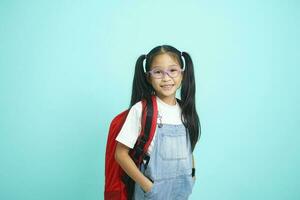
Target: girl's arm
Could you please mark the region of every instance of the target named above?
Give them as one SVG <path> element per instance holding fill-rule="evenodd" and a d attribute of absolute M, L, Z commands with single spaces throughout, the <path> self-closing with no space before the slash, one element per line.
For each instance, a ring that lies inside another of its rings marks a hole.
<path fill-rule="evenodd" d="M 145 177 L 135 164 L 131 157 L 129 156 L 129 152 L 130 148 L 123 144 L 119 142 L 117 142 L 117 145 L 115 153 L 115 158 L 116 160 L 124 171 L 137 183 L 141 186 L 144 191 L 147 192 L 151 190 L 153 183 L 146 177 Z"/>

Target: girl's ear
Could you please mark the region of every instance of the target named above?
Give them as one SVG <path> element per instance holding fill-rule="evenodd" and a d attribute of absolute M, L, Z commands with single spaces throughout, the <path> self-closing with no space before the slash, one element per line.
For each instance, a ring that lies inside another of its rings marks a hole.
<path fill-rule="evenodd" d="M 146 78 L 147 82 L 151 85 L 151 80 L 149 75 L 147 75 Z"/>

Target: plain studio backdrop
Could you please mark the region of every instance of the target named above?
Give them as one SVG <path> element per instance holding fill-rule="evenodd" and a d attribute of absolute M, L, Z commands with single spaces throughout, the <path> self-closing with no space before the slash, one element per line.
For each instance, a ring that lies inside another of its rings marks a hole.
<path fill-rule="evenodd" d="M 15 1 L 1 0 L 0 6 L 0 200 L 103 200 L 105 148 L 109 125 L 114 116 L 129 107 L 134 67 L 137 58 L 157 45 L 168 44 L 191 54 L 194 63 L 196 80 L 196 104 L 201 124 L 202 135 L 194 153 L 196 161 L 196 182 L 190 200 L 300 200 L 299 184 L 300 168 L 299 146 L 300 140 L 299 48 L 300 4 L 295 0 L 259 0 L 159 1 L 142 0 L 136 1 L 99 1 L 93 0 Z"/>

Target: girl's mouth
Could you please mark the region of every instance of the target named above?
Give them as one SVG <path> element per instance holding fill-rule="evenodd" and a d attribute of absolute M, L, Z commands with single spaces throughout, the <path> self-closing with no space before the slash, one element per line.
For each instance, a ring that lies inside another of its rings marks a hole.
<path fill-rule="evenodd" d="M 175 84 L 167 84 L 169 85 L 165 85 L 161 86 L 162 88 L 167 90 L 171 89 L 174 85 Z"/>

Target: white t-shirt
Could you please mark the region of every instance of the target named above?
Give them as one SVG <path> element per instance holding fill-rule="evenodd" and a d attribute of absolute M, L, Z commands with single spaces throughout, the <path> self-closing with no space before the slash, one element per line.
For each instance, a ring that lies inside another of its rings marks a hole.
<path fill-rule="evenodd" d="M 117 141 L 129 147 L 129 148 L 133 148 L 140 133 L 141 129 L 141 121 L 142 109 L 142 105 L 141 101 L 139 101 L 131 107 L 128 114 L 124 124 L 121 130 L 116 138 Z M 157 104 L 158 108 L 158 112 L 161 117 L 161 122 L 163 124 L 182 124 L 181 117 L 181 109 L 177 101 L 176 100 L 176 105 L 170 105 L 164 102 L 158 97 L 156 95 Z M 148 154 L 150 155 L 153 148 L 154 140 L 156 135 L 157 129 L 156 130 L 153 139 L 148 149 Z M 157 120 L 157 125 L 160 121 L 158 117 Z"/>

